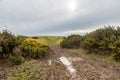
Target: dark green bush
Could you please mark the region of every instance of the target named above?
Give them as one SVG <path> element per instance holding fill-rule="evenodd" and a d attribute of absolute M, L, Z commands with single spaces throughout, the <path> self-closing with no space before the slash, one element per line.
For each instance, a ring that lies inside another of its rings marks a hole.
<path fill-rule="evenodd" d="M 17 48 L 16 46 L 13 50 L 13 51 L 12 55 L 15 56 L 21 56 L 23 52 L 22 51 L 19 46 Z"/>
<path fill-rule="evenodd" d="M 32 39 L 39 39 L 39 37 L 33 36 Z"/>
<path fill-rule="evenodd" d="M 96 43 L 98 42 L 94 39 L 90 37 L 86 37 L 88 38 L 85 38 L 83 42 L 81 43 L 83 48 L 88 49 L 90 52 L 95 51 L 97 51 L 93 49 L 95 48 L 98 48 L 99 47 L 99 43 Z"/>
<path fill-rule="evenodd" d="M 21 56 L 22 52 L 20 48 L 17 46 L 21 45 L 21 44 L 25 39 L 27 37 L 21 36 L 16 36 L 14 35 L 10 32 L 6 30 L 2 30 L 4 31 L 1 31 L 0 36 L 0 58 L 3 60 L 7 58 L 9 58 L 13 66 L 14 65 L 18 65 L 22 63 L 23 61 L 23 57 Z"/>
<path fill-rule="evenodd" d="M 20 65 L 23 61 L 23 57 L 21 56 L 11 56 L 10 59 L 12 65 Z"/>
<path fill-rule="evenodd" d="M 82 47 L 88 50 L 89 51 L 94 53 L 97 54 L 105 56 L 113 56 L 114 54 L 114 59 L 118 61 L 119 60 L 120 62 L 120 27 L 114 28 L 116 27 L 111 26 L 107 26 L 107 27 L 99 29 L 88 34 L 84 36 L 84 38 L 82 42 Z"/>
<path fill-rule="evenodd" d="M 16 38 L 17 37 L 12 34 L 12 33 L 5 30 L 1 32 L 0 35 L 0 54 L 1 52 L 0 56 L 3 57 L 3 55 L 8 55 L 13 52 L 14 47 L 18 46 L 19 44 Z"/>
<path fill-rule="evenodd" d="M 77 48 L 82 47 L 86 49 L 91 53 L 94 53 L 98 55 L 107 56 L 113 56 L 115 60 L 120 61 L 120 27 L 112 26 L 108 26 L 103 28 L 98 29 L 95 31 L 89 33 L 81 37 L 82 36 L 76 35 L 72 35 L 65 38 L 63 40 L 60 44 L 61 47 L 64 48 Z"/>
<path fill-rule="evenodd" d="M 21 41 L 24 41 L 26 37 L 22 36 L 16 36 L 14 35 L 10 32 L 6 30 L 3 30 L 0 34 L 0 56 L 3 57 L 5 56 L 3 55 L 8 55 L 8 56 L 13 53 L 13 49 L 18 46 L 23 42 Z"/>
<path fill-rule="evenodd" d="M 11 64 L 14 65 L 20 65 L 23 61 L 24 63 L 24 58 L 22 56 L 22 52 L 19 47 L 15 47 L 13 50 L 13 52 L 10 57 Z"/>
<path fill-rule="evenodd" d="M 22 63 L 26 57 L 29 58 L 36 58 L 34 59 L 42 58 L 46 56 L 49 50 L 49 48 L 47 44 L 41 43 L 37 41 L 33 40 L 27 40 L 25 36 L 19 36 L 21 35 L 16 36 L 14 35 L 10 32 L 6 30 L 5 30 L 1 32 L 0 35 L 0 58 L 3 59 L 3 60 L 9 58 L 13 66 L 14 65 L 18 65 Z"/>
<path fill-rule="evenodd" d="M 115 54 L 114 58 L 116 61 L 120 61 L 120 52 L 119 52 Z"/>
<path fill-rule="evenodd" d="M 38 58 L 44 58 L 46 56 L 47 50 L 43 48 L 38 48 L 37 51 L 36 51 L 30 56 L 37 59 Z"/>
<path fill-rule="evenodd" d="M 118 39 L 109 45 L 109 47 L 112 51 L 114 54 L 114 58 L 116 61 L 120 61 L 120 38 L 118 38 Z"/>
<path fill-rule="evenodd" d="M 79 48 L 80 46 L 81 40 L 82 42 L 82 37 L 79 35 L 72 35 L 68 36 L 68 37 L 63 39 L 63 40 L 60 44 L 61 47 L 64 48 Z"/>

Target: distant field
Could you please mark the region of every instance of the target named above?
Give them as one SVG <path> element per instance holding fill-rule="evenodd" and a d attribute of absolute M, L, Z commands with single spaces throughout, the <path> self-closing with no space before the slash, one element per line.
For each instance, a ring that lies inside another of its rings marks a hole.
<path fill-rule="evenodd" d="M 58 44 L 62 41 L 63 37 L 59 36 L 29 36 L 28 39 L 32 39 L 38 41 L 49 44 Z M 33 39 L 36 38 L 38 39 Z"/>

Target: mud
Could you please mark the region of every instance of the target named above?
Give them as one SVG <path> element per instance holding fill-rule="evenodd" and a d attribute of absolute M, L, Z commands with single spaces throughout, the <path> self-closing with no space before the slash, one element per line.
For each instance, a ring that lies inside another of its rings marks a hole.
<path fill-rule="evenodd" d="M 56 57 L 61 56 L 66 56 L 70 62 L 72 62 L 73 67 L 76 69 L 76 74 L 72 75 L 73 76 L 69 79 L 72 80 L 120 80 L 120 66 L 118 66 L 111 64 L 96 60 L 91 59 L 87 59 L 83 57 L 82 56 L 77 54 L 77 53 L 69 51 L 65 49 L 62 49 L 58 46 L 54 46 L 56 45 L 52 46 L 51 47 L 52 51 L 53 49 L 54 54 L 56 54 Z"/>
<path fill-rule="evenodd" d="M 36 66 L 38 68 L 42 66 L 45 70 L 47 72 L 43 73 L 34 71 L 37 75 L 40 75 L 38 79 L 35 79 L 33 76 L 32 79 L 27 79 L 30 80 L 120 80 L 120 66 L 118 66 L 111 64 L 100 61 L 93 59 L 89 59 L 85 58 L 78 54 L 74 52 L 70 51 L 66 49 L 61 49 L 59 46 L 55 45 L 50 45 L 51 51 L 51 56 L 48 58 L 44 60 L 38 60 L 29 64 L 25 65 L 19 65 L 23 67 L 24 67 L 25 71 L 28 71 L 25 69 L 30 69 L 30 65 L 31 66 Z M 10 67 L 10 68 L 2 66 L 2 63 L 1 65 L 0 76 L 0 80 L 10 80 L 13 76 L 9 74 L 13 71 L 17 71 L 16 70 L 14 67 Z M 60 59 L 62 55 L 63 56 L 67 59 L 68 64 L 64 64 Z M 74 68 L 75 71 L 72 75 L 71 73 L 68 69 L 69 66 L 73 66 L 71 67 Z M 29 68 L 25 68 L 28 66 Z M 35 69 L 38 70 L 40 69 Z"/>

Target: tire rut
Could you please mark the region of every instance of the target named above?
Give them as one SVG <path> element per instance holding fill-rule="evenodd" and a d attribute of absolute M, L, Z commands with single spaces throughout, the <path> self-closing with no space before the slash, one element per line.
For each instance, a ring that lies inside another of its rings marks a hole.
<path fill-rule="evenodd" d="M 54 58 L 58 58 L 62 56 L 68 57 L 67 58 L 71 63 L 76 70 L 77 72 L 71 75 L 70 75 L 68 80 L 120 80 L 120 67 L 118 66 L 114 66 L 107 63 L 102 62 L 97 60 L 89 59 L 85 59 L 87 58 L 82 57 L 76 53 L 69 51 L 65 49 L 61 49 L 60 47 L 55 45 L 51 45 L 50 47 L 53 51 L 54 53 L 53 57 L 54 55 Z"/>

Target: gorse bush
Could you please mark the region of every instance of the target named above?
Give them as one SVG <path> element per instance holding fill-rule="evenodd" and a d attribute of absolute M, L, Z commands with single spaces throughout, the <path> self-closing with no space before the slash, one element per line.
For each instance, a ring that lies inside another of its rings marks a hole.
<path fill-rule="evenodd" d="M 19 35 L 17 36 L 16 37 L 17 41 L 20 46 L 24 40 L 26 40 L 27 37 L 25 36 Z"/>
<path fill-rule="evenodd" d="M 0 35 L 0 56 L 2 57 L 10 54 L 13 53 L 13 49 L 21 44 L 22 40 L 23 40 L 25 39 L 23 38 L 20 40 L 19 38 L 22 38 L 20 37 L 18 38 L 16 35 L 15 37 L 12 33 L 5 30 L 1 32 Z"/>
<path fill-rule="evenodd" d="M 85 37 L 83 41 L 82 42 L 82 47 L 90 51 L 91 52 L 93 52 L 97 54 L 101 55 L 105 56 L 103 55 L 111 56 L 111 55 L 113 56 L 115 60 L 119 60 L 120 62 L 120 29 L 119 27 L 111 26 L 107 26 L 109 27 L 102 28 L 92 32 L 84 36 Z"/>
<path fill-rule="evenodd" d="M 64 48 L 79 48 L 80 46 L 81 40 L 82 42 L 82 37 L 79 35 L 70 35 L 72 36 L 68 36 L 68 37 L 63 39 L 63 40 L 60 44 L 61 47 Z"/>
<path fill-rule="evenodd" d="M 39 37 L 35 36 L 33 36 L 32 39 L 39 39 Z"/>
<path fill-rule="evenodd" d="M 49 50 L 49 48 L 47 44 L 38 42 L 34 40 L 27 40 L 25 36 L 19 36 L 21 35 L 16 36 L 12 34 L 12 33 L 5 30 L 1 32 L 0 35 L 0 55 L 1 59 L 6 59 L 6 58 L 10 59 L 10 60 L 13 66 L 14 65 L 18 65 L 22 63 L 26 58 L 36 58 L 34 59 L 42 58 L 46 56 Z"/>
<path fill-rule="evenodd" d="M 10 58 L 11 63 L 14 65 L 18 65 L 22 63 L 22 59 L 23 59 L 21 55 L 22 51 L 18 48 L 19 44 L 20 46 L 23 40 L 24 41 L 26 37 L 22 36 L 16 36 L 14 35 L 10 32 L 6 30 L 4 30 L 0 32 L 0 59 L 5 60 L 3 59 Z"/>
<path fill-rule="evenodd" d="M 86 37 L 82 43 L 81 44 L 83 48 L 84 46 L 84 48 L 89 50 L 91 53 L 93 50 L 93 48 L 98 48 L 99 47 L 99 43 L 96 43 L 98 42 L 94 39 L 90 37 Z"/>
<path fill-rule="evenodd" d="M 60 45 L 63 48 L 77 48 L 81 47 L 87 49 L 90 53 L 94 52 L 93 53 L 104 56 L 113 56 L 114 59 L 118 61 L 120 61 L 120 27 L 112 26 L 108 26 L 103 28 L 97 29 L 97 30 L 92 32 L 85 35 L 84 36 L 74 35 L 69 36 L 62 41 Z"/>
<path fill-rule="evenodd" d="M 110 56 L 112 55 L 115 60 L 120 61 L 120 27 L 110 26 L 103 28 L 97 30 L 90 33 L 85 36 L 86 37 L 83 41 L 82 43 L 84 48 L 88 47 L 86 48 L 90 51 L 96 52 L 96 54 L 102 55 L 106 55 Z M 90 38 L 94 40 L 91 42 L 88 40 L 85 39 Z M 93 45 L 91 46 L 89 45 Z M 93 46 L 94 45 L 94 48 Z"/>
<path fill-rule="evenodd" d="M 23 61 L 23 57 L 21 56 L 10 56 L 10 60 L 12 65 L 20 65 Z"/>
<path fill-rule="evenodd" d="M 47 44 L 38 42 L 34 40 L 25 40 L 25 42 L 24 40 L 20 46 L 21 49 L 23 53 L 22 56 L 26 57 L 35 58 L 41 58 L 45 57 L 45 56 L 48 52 L 49 48 Z"/>

